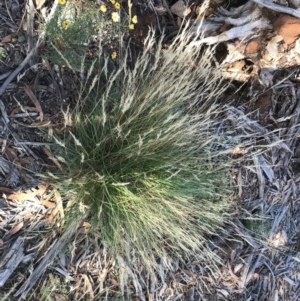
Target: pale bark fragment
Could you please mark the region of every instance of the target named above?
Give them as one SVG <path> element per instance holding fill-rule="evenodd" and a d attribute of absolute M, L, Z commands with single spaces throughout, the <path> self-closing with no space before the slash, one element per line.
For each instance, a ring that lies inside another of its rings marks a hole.
<path fill-rule="evenodd" d="M 2 287 L 11 275 L 16 269 L 24 257 L 23 237 L 17 237 L 19 238 L 15 241 L 10 250 L 3 259 L 0 265 L 0 287 Z"/>
<path fill-rule="evenodd" d="M 295 17 L 300 18 L 300 11 L 289 7 L 285 7 L 266 0 L 251 0 L 258 4 L 275 11 L 278 12 L 291 15 Z"/>
<path fill-rule="evenodd" d="M 250 37 L 250 36 L 256 34 L 258 30 L 259 31 L 265 30 L 270 28 L 269 22 L 270 21 L 264 18 L 262 18 L 258 20 L 248 24 L 241 26 L 232 28 L 228 30 L 217 36 L 204 38 L 198 41 L 193 42 L 192 41 L 191 46 L 199 46 L 202 44 L 212 45 L 217 43 L 224 42 L 238 38 L 242 39 L 243 40 Z"/>

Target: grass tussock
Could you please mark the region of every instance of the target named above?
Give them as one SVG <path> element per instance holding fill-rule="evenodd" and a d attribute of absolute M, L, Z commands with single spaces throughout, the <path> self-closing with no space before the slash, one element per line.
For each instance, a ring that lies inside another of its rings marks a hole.
<path fill-rule="evenodd" d="M 231 204 L 228 198 L 229 176 L 225 157 L 211 147 L 214 140 L 215 123 L 214 118 L 220 111 L 215 102 L 224 89 L 221 78 L 211 67 L 212 50 L 200 54 L 194 49 L 190 49 L 187 42 L 191 39 L 186 34 L 184 38 L 179 38 L 166 50 L 161 50 L 161 42 L 157 43 L 154 51 L 155 40 L 149 36 L 144 51 L 137 61 L 133 70 L 129 70 L 126 65 L 127 50 L 123 49 L 124 61 L 113 73 L 107 71 L 108 61 L 98 71 L 92 68 L 87 71 L 87 84 L 83 86 L 78 99 L 77 107 L 72 117 L 73 122 L 63 139 L 56 137 L 59 147 L 59 156 L 65 158 L 67 172 L 63 174 L 55 174 L 56 184 L 68 199 L 72 201 L 69 218 L 73 217 L 81 210 L 89 210 L 92 226 L 100 231 L 102 240 L 117 257 L 128 259 L 133 252 L 137 255 L 142 264 L 151 270 L 155 270 L 157 264 L 163 262 L 166 267 L 175 258 L 185 259 L 203 249 L 207 243 L 207 235 L 217 234 L 227 219 Z"/>

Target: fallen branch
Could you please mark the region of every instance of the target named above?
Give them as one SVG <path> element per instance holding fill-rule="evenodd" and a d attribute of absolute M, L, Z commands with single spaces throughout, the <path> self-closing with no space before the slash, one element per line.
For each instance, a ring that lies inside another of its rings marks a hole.
<path fill-rule="evenodd" d="M 261 31 L 270 28 L 269 22 L 270 21 L 264 18 L 260 19 L 252 22 L 241 26 L 235 27 L 232 28 L 226 31 L 219 35 L 211 37 L 204 38 L 198 41 L 193 42 L 189 44 L 189 47 L 201 46 L 199 45 L 204 44 L 211 45 L 219 43 L 224 42 L 238 38 L 244 40 L 251 37 L 252 35 L 257 34 L 257 31 Z"/>
<path fill-rule="evenodd" d="M 33 55 L 35 55 L 38 48 L 41 44 L 42 40 L 40 40 L 37 44 L 28 54 L 21 64 L 13 71 L 12 72 L 2 85 L 0 89 L 0 95 L 1 97 L 4 93 L 7 87 L 11 82 L 17 75 L 26 65 Z M 0 101 L 2 102 L 1 99 Z"/>
<path fill-rule="evenodd" d="M 278 12 L 288 14 L 293 16 L 297 18 L 300 18 L 300 11 L 289 7 L 285 7 L 280 5 L 278 5 L 272 2 L 270 2 L 266 0 L 251 0 L 254 2 L 260 5 L 275 11 Z"/>

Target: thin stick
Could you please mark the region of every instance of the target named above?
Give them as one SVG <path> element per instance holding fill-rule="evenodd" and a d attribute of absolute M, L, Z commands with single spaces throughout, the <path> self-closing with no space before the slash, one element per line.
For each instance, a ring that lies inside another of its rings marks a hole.
<path fill-rule="evenodd" d="M 23 61 L 10 75 L 5 81 L 2 85 L 0 89 L 0 95 L 1 97 L 4 93 L 7 87 L 19 72 L 25 67 L 27 63 L 36 52 L 37 49 L 40 45 L 42 41 L 43 40 L 39 41 L 37 45 L 32 49 Z M 1 99 L 0 101 L 2 102 Z"/>
<path fill-rule="evenodd" d="M 9 76 L 12 72 L 10 71 L 7 72 L 0 75 L 0 80 L 3 80 Z"/>
<path fill-rule="evenodd" d="M 36 46 L 35 48 L 30 51 L 30 52 L 19 66 L 13 71 L 12 72 L 2 85 L 0 89 L 0 96 L 3 95 L 7 87 L 19 72 L 25 67 L 27 63 L 30 59 L 36 52 L 37 49 L 41 43 L 41 40 Z M 7 124 L 10 122 L 6 111 L 5 106 L 2 100 L 0 98 L 0 109 L 5 122 Z"/>

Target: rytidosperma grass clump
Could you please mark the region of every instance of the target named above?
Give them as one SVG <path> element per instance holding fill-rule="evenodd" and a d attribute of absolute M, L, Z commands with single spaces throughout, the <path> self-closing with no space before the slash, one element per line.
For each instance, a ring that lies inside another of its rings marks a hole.
<path fill-rule="evenodd" d="M 215 125 L 214 116 L 221 110 L 215 105 L 215 101 L 224 89 L 219 73 L 211 68 L 211 52 L 207 51 L 198 56 L 195 49 L 189 48 L 187 41 L 190 37 L 177 39 L 167 50 L 162 50 L 160 41 L 153 55 L 154 39 L 149 38 L 144 51 L 137 61 L 133 70 L 128 69 L 126 63 L 126 49 L 123 62 L 114 72 L 108 72 L 107 60 L 99 71 L 90 69 L 87 74 L 89 85 L 84 85 L 78 99 L 78 105 L 72 116 L 72 128 L 66 132 L 64 140 L 55 139 L 61 146 L 60 154 L 67 162 L 67 173 L 55 175 L 60 179 L 57 183 L 63 193 L 73 198 L 73 209 L 84 208 L 89 211 L 90 221 L 95 229 L 99 229 L 103 243 L 115 254 L 129 259 L 132 250 L 138 255 L 142 264 L 150 270 L 155 270 L 158 258 L 167 265 L 175 258 L 186 258 L 205 248 L 208 235 L 217 234 L 228 217 L 228 211 L 231 205 L 227 197 L 229 182 L 227 163 L 224 156 L 211 148 L 214 138 Z M 207 253 L 207 258 L 211 259 L 211 254 Z"/>

